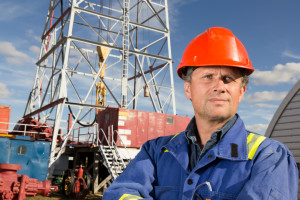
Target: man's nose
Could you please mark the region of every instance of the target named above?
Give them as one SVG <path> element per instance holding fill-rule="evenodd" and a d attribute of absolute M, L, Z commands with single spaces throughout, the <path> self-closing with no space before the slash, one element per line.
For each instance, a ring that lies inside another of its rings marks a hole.
<path fill-rule="evenodd" d="M 216 79 L 214 88 L 214 92 L 223 93 L 225 92 L 225 86 L 224 79 L 223 81 L 220 77 L 219 79 Z"/>

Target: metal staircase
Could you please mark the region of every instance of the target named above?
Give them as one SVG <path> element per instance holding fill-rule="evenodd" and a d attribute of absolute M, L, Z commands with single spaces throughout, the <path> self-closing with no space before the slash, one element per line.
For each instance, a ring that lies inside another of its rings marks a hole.
<path fill-rule="evenodd" d="M 99 145 L 99 150 L 106 164 L 108 170 L 113 180 L 115 180 L 123 171 L 126 167 L 126 165 L 124 161 L 121 157 L 116 146 L 112 146 L 108 145 L 107 146 L 103 145 Z"/>

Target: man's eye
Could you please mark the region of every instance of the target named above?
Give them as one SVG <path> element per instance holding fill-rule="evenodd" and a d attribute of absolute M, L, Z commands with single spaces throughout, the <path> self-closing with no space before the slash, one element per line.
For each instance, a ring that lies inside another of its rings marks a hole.
<path fill-rule="evenodd" d="M 207 79 L 212 79 L 213 77 L 213 75 L 205 75 L 204 78 Z"/>
<path fill-rule="evenodd" d="M 224 76 L 223 79 L 224 84 L 225 83 L 229 83 L 235 80 L 231 77 L 229 76 Z"/>

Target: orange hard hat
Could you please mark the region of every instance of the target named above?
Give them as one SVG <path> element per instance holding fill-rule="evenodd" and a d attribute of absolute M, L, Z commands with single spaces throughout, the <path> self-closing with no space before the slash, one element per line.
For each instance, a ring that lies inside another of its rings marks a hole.
<path fill-rule="evenodd" d="M 246 69 L 246 74 L 249 75 L 254 71 L 251 61 L 249 59 L 246 49 L 236 36 L 235 37 L 231 31 L 225 28 L 219 27 L 212 27 L 203 33 L 199 35 L 190 42 L 186 48 L 183 54 L 181 62 L 177 69 L 177 73 L 180 78 L 182 78 L 182 70 L 186 67 L 212 66 L 230 66 L 235 67 L 242 68 Z"/>

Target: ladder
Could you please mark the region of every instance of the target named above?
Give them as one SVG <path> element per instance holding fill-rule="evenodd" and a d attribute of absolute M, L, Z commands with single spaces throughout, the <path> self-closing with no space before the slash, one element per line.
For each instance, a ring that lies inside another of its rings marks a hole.
<path fill-rule="evenodd" d="M 121 107 L 123 108 L 127 108 L 127 97 L 128 77 L 128 68 L 129 60 L 128 62 L 129 56 L 129 50 L 130 46 L 129 35 L 129 21 L 130 21 L 129 17 L 130 17 L 129 13 L 130 7 L 129 9 L 130 1 L 131 0 L 123 0 L 123 37 L 122 52 L 123 56 L 122 61 L 122 69 L 121 88 Z"/>
<path fill-rule="evenodd" d="M 104 145 L 100 144 L 102 145 L 99 145 L 99 150 L 102 156 L 110 174 L 112 178 L 112 180 L 115 180 L 123 171 L 126 167 L 126 165 L 124 161 L 121 157 L 116 146 Z"/>

